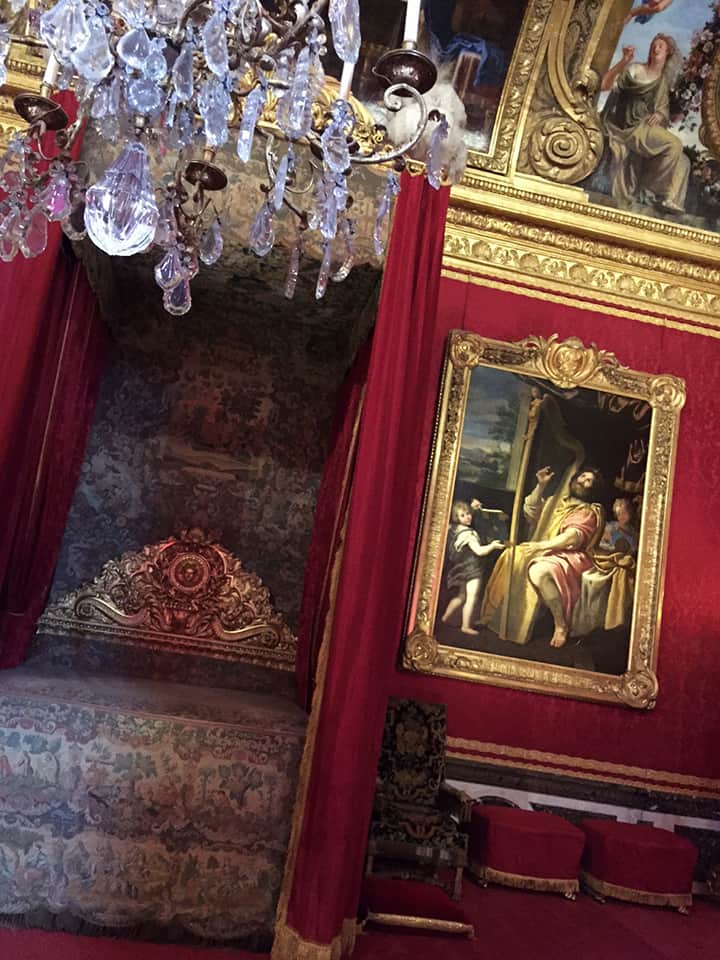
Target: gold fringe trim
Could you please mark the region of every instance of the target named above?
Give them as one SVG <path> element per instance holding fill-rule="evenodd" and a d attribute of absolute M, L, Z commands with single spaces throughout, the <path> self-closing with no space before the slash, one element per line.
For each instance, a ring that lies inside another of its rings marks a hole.
<path fill-rule="evenodd" d="M 286 922 L 307 798 L 327 672 L 330 642 L 334 618 L 339 578 L 344 552 L 348 513 L 346 509 L 332 566 L 329 588 L 328 610 L 317 662 L 315 687 L 313 692 L 310 716 L 299 770 L 297 787 L 284 873 L 276 911 L 275 928 L 275 940 L 271 954 L 272 960 L 305 960 L 306 954 L 288 952 L 290 942 L 296 940 L 298 945 L 297 950 L 304 949 L 303 944 L 309 944 L 314 948 L 320 949 L 322 945 L 303 940 Z M 343 481 L 343 490 L 350 481 L 350 466 L 354 457 L 362 411 L 364 406 L 365 388 L 363 388 L 355 420 Z M 327 948 L 331 949 L 339 937 L 341 952 L 346 938 L 346 924 L 351 923 L 356 927 L 356 918 L 344 921 L 342 931 Z M 355 934 L 353 934 L 348 953 L 354 948 Z M 324 960 L 324 955 L 317 954 L 317 960 Z"/>
<path fill-rule="evenodd" d="M 479 880 L 495 882 L 507 886 L 546 892 L 558 892 L 570 897 L 579 891 L 579 883 L 577 878 L 567 879 L 532 877 L 498 870 L 471 860 L 468 866 L 469 872 Z"/>
<path fill-rule="evenodd" d="M 355 918 L 343 920 L 342 930 L 329 945 L 303 939 L 296 930 L 284 923 L 276 926 L 275 937 L 271 955 L 274 960 L 339 960 L 350 955 L 354 949 L 357 936 L 361 929 Z"/>
<path fill-rule="evenodd" d="M 367 921 L 389 926 L 405 927 L 413 929 L 437 931 L 465 935 L 474 939 L 475 935 L 474 927 L 470 924 L 466 924 L 458 921 L 451 921 L 394 914 L 369 912 L 367 916 Z"/>
<path fill-rule="evenodd" d="M 581 882 L 592 891 L 601 895 L 640 904 L 659 906 L 670 906 L 678 908 L 687 908 L 692 906 L 692 895 L 688 893 L 652 893 L 622 886 L 601 880 L 584 870 L 580 871 Z"/>

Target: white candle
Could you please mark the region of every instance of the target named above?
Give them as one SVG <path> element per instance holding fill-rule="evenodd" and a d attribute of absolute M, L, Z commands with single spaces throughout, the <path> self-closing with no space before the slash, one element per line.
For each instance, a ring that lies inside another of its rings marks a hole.
<path fill-rule="evenodd" d="M 355 67 L 355 63 L 344 63 L 340 83 L 339 93 L 338 95 L 339 99 L 348 100 L 350 95 L 353 76 Z"/>
<path fill-rule="evenodd" d="M 44 74 L 42 84 L 50 87 L 55 88 L 60 71 L 60 64 L 52 52 L 50 52 Z"/>
<path fill-rule="evenodd" d="M 419 29 L 419 25 L 421 5 L 421 0 L 406 0 L 407 5 L 403 41 L 405 43 L 417 43 Z"/>

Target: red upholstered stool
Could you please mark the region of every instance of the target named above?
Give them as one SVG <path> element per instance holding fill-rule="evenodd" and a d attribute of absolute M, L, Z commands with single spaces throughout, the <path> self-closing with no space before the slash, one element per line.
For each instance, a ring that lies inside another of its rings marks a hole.
<path fill-rule="evenodd" d="M 469 850 L 469 870 L 478 879 L 522 888 L 563 893 L 569 899 L 574 899 L 579 886 L 578 875 L 584 840 L 583 832 L 557 815 L 502 806 L 476 805 L 472 810 Z"/>
<path fill-rule="evenodd" d="M 367 922 L 381 926 L 396 926 L 419 930 L 428 930 L 474 937 L 474 927 L 460 905 L 449 897 L 445 891 L 439 886 L 416 881 L 371 875 L 364 879 L 362 903 L 367 915 Z"/>
<path fill-rule="evenodd" d="M 608 820 L 586 819 L 579 824 L 586 837 L 585 851 L 582 861 L 581 879 L 597 899 L 601 900 L 606 896 L 638 903 L 676 907 L 685 914 L 692 903 L 692 878 L 698 855 L 697 849 L 688 839 L 669 831 L 641 824 L 631 824 Z"/>

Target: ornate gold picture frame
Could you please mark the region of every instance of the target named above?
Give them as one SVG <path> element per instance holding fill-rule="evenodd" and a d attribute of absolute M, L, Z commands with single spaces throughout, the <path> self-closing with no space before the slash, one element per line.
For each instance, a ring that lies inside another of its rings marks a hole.
<path fill-rule="evenodd" d="M 685 382 L 673 376 L 641 373 L 622 366 L 613 354 L 573 339 L 531 337 L 513 344 L 459 331 L 449 335 L 412 586 L 402 666 L 413 671 L 645 709 L 654 707 L 659 685 L 655 674 L 669 512 L 680 410 L 685 402 Z"/>

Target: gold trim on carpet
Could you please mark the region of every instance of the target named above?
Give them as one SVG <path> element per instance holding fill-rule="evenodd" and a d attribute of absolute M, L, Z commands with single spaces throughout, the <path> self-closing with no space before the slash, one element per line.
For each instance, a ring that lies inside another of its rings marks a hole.
<path fill-rule="evenodd" d="M 466 935 L 474 939 L 475 935 L 474 927 L 470 924 L 466 924 L 462 922 L 378 912 L 368 912 L 367 921 L 389 926 L 407 927 L 413 929 L 435 931 Z"/>
<path fill-rule="evenodd" d="M 561 893 L 568 897 L 573 897 L 579 891 L 579 883 L 577 878 L 542 878 L 523 875 L 499 870 L 477 862 L 470 859 L 468 869 L 472 876 L 481 881 L 488 881 L 511 887 L 546 892 L 554 892 Z"/>
<path fill-rule="evenodd" d="M 659 906 L 671 906 L 679 909 L 692 907 L 692 893 L 653 893 L 634 889 L 601 880 L 585 870 L 581 870 L 580 877 L 582 883 L 595 893 L 601 895 L 639 904 Z"/>

